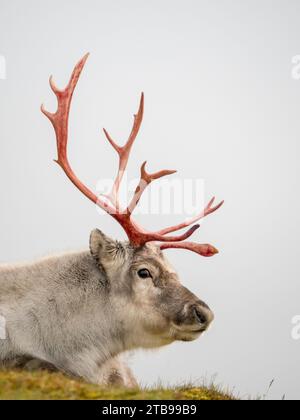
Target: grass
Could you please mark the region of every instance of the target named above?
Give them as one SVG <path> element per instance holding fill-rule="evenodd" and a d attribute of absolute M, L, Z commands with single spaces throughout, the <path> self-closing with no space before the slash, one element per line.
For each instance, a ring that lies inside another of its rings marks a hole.
<path fill-rule="evenodd" d="M 134 390 L 102 388 L 79 381 L 68 378 L 62 374 L 58 373 L 51 373 L 43 371 L 30 372 L 13 370 L 13 371 L 0 371 L 0 400 L 145 400 L 232 400 L 236 399 L 231 395 L 223 392 L 213 385 L 206 387 L 193 387 L 163 388 Z"/>

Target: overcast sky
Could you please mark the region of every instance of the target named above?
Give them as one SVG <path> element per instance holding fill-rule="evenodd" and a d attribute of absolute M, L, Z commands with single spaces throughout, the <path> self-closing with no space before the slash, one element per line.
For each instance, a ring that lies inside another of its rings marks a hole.
<path fill-rule="evenodd" d="M 168 251 L 169 258 L 178 270 L 184 283 L 211 306 L 217 316 L 212 329 L 201 339 L 193 343 L 179 343 L 156 352 L 140 352 L 132 357 L 132 365 L 139 380 L 148 386 L 160 380 L 172 384 L 216 376 L 216 381 L 236 390 L 242 396 L 264 394 L 271 380 L 276 380 L 269 395 L 273 398 L 300 398 L 300 342 L 292 339 L 292 318 L 300 314 L 299 209 L 300 82 L 291 60 L 300 53 L 300 2 L 296 0 L 80 0 L 73 1 L 0 0 L 0 189 L 1 193 L 0 244 L 0 262 L 28 260 L 59 251 L 86 248 L 90 231 L 96 227 L 117 238 L 124 238 L 124 232 L 107 216 L 100 216 L 93 206 L 74 189 L 52 161 L 56 156 L 53 130 L 38 109 L 43 101 L 49 109 L 55 109 L 55 99 L 48 86 L 48 75 L 54 74 L 58 85 L 65 85 L 75 63 L 89 50 L 91 55 L 77 89 L 70 123 L 70 157 L 79 176 L 92 186 L 100 179 L 113 177 L 117 164 L 116 155 L 107 145 L 100 129 L 104 126 L 121 142 L 126 139 L 141 90 L 147 95 L 145 120 L 129 169 L 129 178 L 137 177 L 140 163 L 148 159 L 150 169 L 174 168 L 179 170 L 178 179 L 204 179 L 206 201 L 213 195 L 226 200 L 225 207 L 206 221 L 195 239 L 218 246 L 221 254 L 209 260 L 181 251 Z M 178 215 L 141 215 L 140 220 L 151 229 L 181 220 Z"/>

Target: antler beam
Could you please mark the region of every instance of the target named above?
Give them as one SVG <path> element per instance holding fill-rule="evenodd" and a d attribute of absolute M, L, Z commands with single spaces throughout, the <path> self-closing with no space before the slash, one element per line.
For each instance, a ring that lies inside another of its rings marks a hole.
<path fill-rule="evenodd" d="M 63 90 L 59 90 L 55 84 L 51 75 L 50 80 L 50 85 L 52 90 L 57 97 L 58 105 L 57 111 L 55 113 L 51 113 L 46 110 L 42 104 L 41 110 L 48 118 L 51 122 L 54 128 L 56 135 L 58 159 L 54 161 L 60 166 L 71 181 L 86 197 L 106 211 L 113 215 L 115 213 L 114 209 L 107 204 L 103 202 L 89 189 L 79 180 L 73 171 L 68 161 L 67 153 L 68 137 L 68 123 L 72 98 L 80 76 L 86 62 L 90 54 L 86 54 L 75 67 L 67 87 Z"/>

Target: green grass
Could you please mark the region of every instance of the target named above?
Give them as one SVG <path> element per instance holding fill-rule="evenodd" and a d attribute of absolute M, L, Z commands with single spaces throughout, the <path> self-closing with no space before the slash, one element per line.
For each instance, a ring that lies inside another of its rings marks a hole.
<path fill-rule="evenodd" d="M 154 400 L 232 400 L 236 399 L 232 395 L 221 392 L 221 390 L 214 386 L 206 387 L 191 387 L 165 388 L 134 390 L 102 388 L 88 384 L 82 381 L 73 380 L 59 373 L 49 373 L 44 371 L 30 372 L 13 370 L 15 371 L 4 371 L 0 372 L 0 400 L 112 400 L 116 399 L 125 400 L 141 400 L 145 399 Z"/>

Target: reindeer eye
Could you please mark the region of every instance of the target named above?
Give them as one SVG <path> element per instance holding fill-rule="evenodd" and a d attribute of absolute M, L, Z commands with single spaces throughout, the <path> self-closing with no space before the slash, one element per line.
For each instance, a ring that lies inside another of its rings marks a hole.
<path fill-rule="evenodd" d="M 143 279 L 152 278 L 151 273 L 150 274 L 149 270 L 145 269 L 142 269 L 138 271 L 138 273 L 139 277 Z"/>

